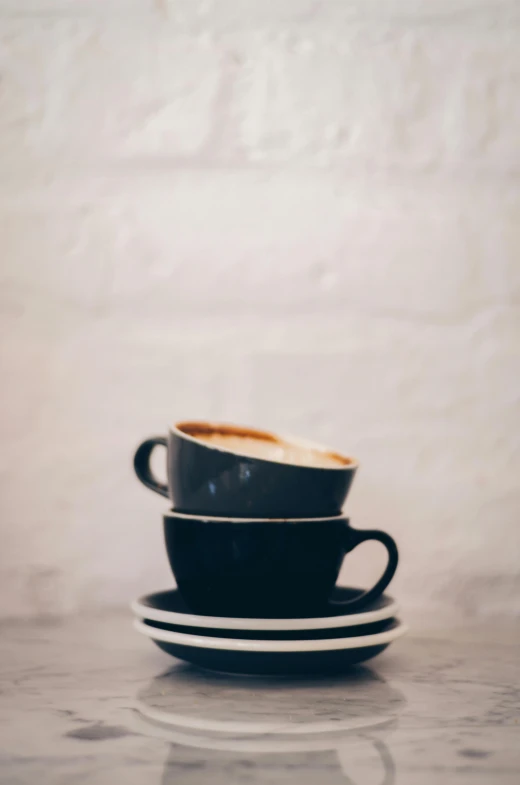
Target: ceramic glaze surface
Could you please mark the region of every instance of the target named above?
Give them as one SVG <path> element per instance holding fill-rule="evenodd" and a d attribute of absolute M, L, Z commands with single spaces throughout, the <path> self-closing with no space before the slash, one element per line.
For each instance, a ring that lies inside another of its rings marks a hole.
<path fill-rule="evenodd" d="M 390 618 L 398 613 L 399 607 L 395 600 L 388 595 L 383 595 L 369 603 L 362 611 L 346 613 L 346 609 L 340 604 L 329 602 L 321 616 L 312 618 L 305 614 L 299 617 L 279 619 L 198 615 L 191 613 L 177 589 L 148 594 L 131 603 L 132 612 L 140 619 L 148 619 L 172 625 L 182 625 L 200 628 L 208 628 L 224 630 L 246 630 L 279 631 L 285 632 L 303 630 L 308 631 L 329 629 L 371 623 Z M 358 597 L 363 591 L 362 589 L 342 586 L 335 588 L 331 596 L 332 600 L 346 601 Z"/>
<path fill-rule="evenodd" d="M 198 438 L 198 430 L 192 435 L 172 426 L 166 437 L 152 437 L 141 443 L 134 456 L 134 467 L 137 475 L 144 485 L 171 500 L 175 509 L 180 512 L 218 516 L 274 518 L 321 517 L 339 514 L 345 501 L 357 469 L 357 462 L 328 452 L 299 447 L 271 434 L 255 439 L 247 434 L 263 433 L 237 426 L 220 426 L 222 433 L 213 426 L 197 423 L 199 428 L 208 428 L 199 435 L 206 437 L 205 441 Z M 150 466 L 150 455 L 157 445 L 167 446 L 167 484 L 157 480 Z M 238 449 L 243 441 L 243 450 Z"/>
<path fill-rule="evenodd" d="M 387 533 L 374 530 L 358 530 L 350 526 L 348 519 L 343 518 L 279 521 L 213 519 L 170 512 L 163 518 L 165 543 L 169 561 L 181 595 L 192 612 L 216 616 L 271 617 L 290 617 L 294 614 L 316 616 L 326 611 L 329 602 L 339 602 L 346 612 L 359 610 L 381 595 L 394 575 L 398 562 L 398 552 L 394 541 Z M 330 600 L 344 558 L 359 545 L 368 540 L 378 540 L 387 549 L 387 563 L 382 575 L 361 596 Z"/>

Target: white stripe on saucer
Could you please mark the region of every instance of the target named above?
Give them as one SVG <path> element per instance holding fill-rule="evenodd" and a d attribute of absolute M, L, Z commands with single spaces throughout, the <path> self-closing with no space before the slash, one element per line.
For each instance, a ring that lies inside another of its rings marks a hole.
<path fill-rule="evenodd" d="M 221 638 L 201 636 L 164 630 L 149 626 L 138 620 L 134 620 L 134 628 L 142 634 L 156 641 L 200 648 L 250 652 L 304 652 L 355 649 L 381 645 L 389 643 L 405 634 L 408 630 L 407 626 L 401 622 L 395 629 L 371 635 L 332 639 L 304 640 L 252 640 Z"/>
<path fill-rule="evenodd" d="M 363 625 L 391 618 L 397 615 L 400 609 L 398 604 L 394 601 L 384 608 L 376 610 L 339 616 L 295 619 L 275 619 L 220 617 L 207 616 L 156 609 L 145 603 L 146 597 L 143 597 L 131 603 L 130 608 L 136 617 L 166 624 L 215 629 L 282 631 L 327 629 Z"/>

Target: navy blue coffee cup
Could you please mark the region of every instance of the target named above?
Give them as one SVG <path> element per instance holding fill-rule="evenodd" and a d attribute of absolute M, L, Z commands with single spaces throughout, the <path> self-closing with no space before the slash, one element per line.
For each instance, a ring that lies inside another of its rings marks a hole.
<path fill-rule="evenodd" d="M 267 432 L 245 427 L 204 422 L 181 422 L 171 427 L 166 437 L 159 436 L 146 439 L 138 448 L 134 457 L 135 472 L 144 485 L 171 500 L 176 510 L 184 513 L 231 517 L 286 518 L 334 516 L 340 513 L 358 466 L 354 458 L 341 455 L 325 447 L 301 440 L 286 438 Z M 158 444 L 167 448 L 167 484 L 161 482 L 153 475 L 150 465 L 151 453 Z"/>
<path fill-rule="evenodd" d="M 167 555 L 182 598 L 194 614 L 256 618 L 290 618 L 320 615 L 332 601 L 331 597 L 345 556 L 366 540 L 375 540 L 385 545 L 388 555 L 387 567 L 374 586 L 341 604 L 346 613 L 360 610 L 382 594 L 394 576 L 398 562 L 398 549 L 390 534 L 376 530 L 358 530 L 351 527 L 348 519 L 342 516 L 308 519 L 245 519 L 187 515 L 174 510 L 163 516 L 164 532 Z"/>

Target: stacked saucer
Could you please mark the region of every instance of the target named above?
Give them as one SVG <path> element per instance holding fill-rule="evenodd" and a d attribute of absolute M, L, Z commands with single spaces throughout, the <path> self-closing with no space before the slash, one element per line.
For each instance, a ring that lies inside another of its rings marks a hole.
<path fill-rule="evenodd" d="M 146 596 L 132 605 L 136 628 L 171 655 L 211 670 L 245 674 L 289 674 L 339 671 L 377 655 L 407 630 L 396 618 L 397 605 L 383 593 L 395 573 L 398 557 L 396 544 L 387 532 L 354 529 L 340 512 L 356 470 L 358 462 L 319 446 L 239 426 L 188 422 L 173 426 L 166 441 L 162 436 L 146 440 L 137 450 L 133 464 L 142 483 L 174 501 L 174 508 L 163 516 L 166 551 L 179 588 Z M 369 538 L 381 542 L 388 551 L 388 563 L 380 579 L 369 591 L 334 586 L 345 555 Z M 150 469 L 150 454 L 157 443 L 168 446 L 168 486 L 157 482 Z"/>
<path fill-rule="evenodd" d="M 214 617 L 190 613 L 177 589 L 146 595 L 131 605 L 136 618 L 135 628 L 169 654 L 203 668 L 229 673 L 257 675 L 262 674 L 279 675 L 341 671 L 350 666 L 368 660 L 383 651 L 393 641 L 406 632 L 406 627 L 395 618 L 398 607 L 393 599 L 384 595 L 375 600 L 362 612 L 345 615 L 340 606 L 329 605 L 320 617 L 274 619 L 234 617 Z M 332 597 L 339 601 L 346 601 L 360 595 L 360 590 L 336 587 Z"/>

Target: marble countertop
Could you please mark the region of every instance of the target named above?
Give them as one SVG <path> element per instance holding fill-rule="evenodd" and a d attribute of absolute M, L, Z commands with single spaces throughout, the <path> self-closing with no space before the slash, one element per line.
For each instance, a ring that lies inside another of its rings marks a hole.
<path fill-rule="evenodd" d="M 168 657 L 133 631 L 129 612 L 56 621 L 13 622 L 0 625 L 0 782 L 4 785 L 65 785 L 102 784 L 221 785 L 267 783 L 337 785 L 439 785 L 515 784 L 520 783 L 520 626 L 483 626 L 414 632 L 394 644 L 380 657 L 342 677 L 308 679 L 235 678 L 201 672 Z"/>

